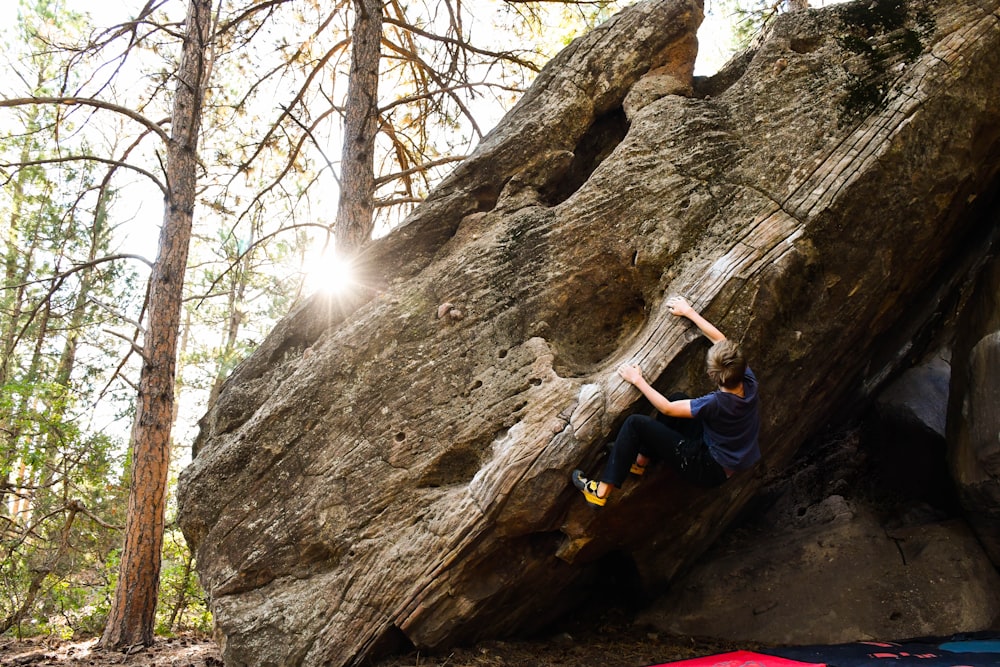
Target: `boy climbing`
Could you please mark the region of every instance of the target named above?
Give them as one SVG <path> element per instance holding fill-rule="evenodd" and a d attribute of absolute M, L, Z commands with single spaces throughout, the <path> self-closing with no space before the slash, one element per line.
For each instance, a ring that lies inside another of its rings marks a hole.
<path fill-rule="evenodd" d="M 750 469 L 760 458 L 758 438 L 760 426 L 757 378 L 748 366 L 739 348 L 700 314 L 682 297 L 673 297 L 666 302 L 671 314 L 688 318 L 713 344 L 706 356 L 708 374 L 718 388 L 707 395 L 692 399 L 681 393 L 665 397 L 647 383 L 637 365 L 623 365 L 617 370 L 620 376 L 639 390 L 660 414 L 655 418 L 635 413 L 626 419 L 612 447 L 608 461 L 599 480 L 585 478 L 581 470 L 573 470 L 572 481 L 592 506 L 604 506 L 612 488 L 620 488 L 628 474 L 642 475 L 647 465 L 656 460 L 665 460 L 685 479 L 701 486 L 712 487 L 720 485 L 736 472 Z"/>

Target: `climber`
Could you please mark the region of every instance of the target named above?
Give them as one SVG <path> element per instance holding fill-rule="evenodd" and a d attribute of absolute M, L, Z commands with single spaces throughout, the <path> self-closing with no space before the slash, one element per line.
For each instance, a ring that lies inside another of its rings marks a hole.
<path fill-rule="evenodd" d="M 610 455 L 599 480 L 586 478 L 580 469 L 572 471 L 572 481 L 592 506 L 603 507 L 612 488 L 620 488 L 629 472 L 640 477 L 654 460 L 665 460 L 685 479 L 701 486 L 712 487 L 720 485 L 736 472 L 747 470 L 761 458 L 758 440 L 760 423 L 757 380 L 737 346 L 701 315 L 682 297 L 673 297 L 666 302 L 671 315 L 688 317 L 713 344 L 706 356 L 708 375 L 719 387 L 707 395 L 692 399 L 682 392 L 665 397 L 647 383 L 637 365 L 623 365 L 617 370 L 620 376 L 639 390 L 659 413 L 656 418 L 635 413 L 626 419 L 610 451 Z"/>

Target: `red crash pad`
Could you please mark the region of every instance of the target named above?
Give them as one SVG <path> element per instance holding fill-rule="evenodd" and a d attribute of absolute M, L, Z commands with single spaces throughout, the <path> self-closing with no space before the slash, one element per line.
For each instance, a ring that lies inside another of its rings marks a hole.
<path fill-rule="evenodd" d="M 736 651 L 728 653 L 714 655 L 656 665 L 650 667 L 662 667 L 666 666 L 673 667 L 827 667 L 825 663 L 810 663 L 747 651 Z"/>

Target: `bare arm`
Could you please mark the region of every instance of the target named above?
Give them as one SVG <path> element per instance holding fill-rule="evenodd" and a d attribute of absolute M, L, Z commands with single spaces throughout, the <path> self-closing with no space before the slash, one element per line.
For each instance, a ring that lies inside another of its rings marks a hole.
<path fill-rule="evenodd" d="M 697 326 L 702 333 L 714 344 L 726 339 L 725 335 L 711 323 L 698 313 L 688 302 L 684 297 L 672 297 L 667 301 L 667 305 L 672 315 L 686 317 Z"/>
<path fill-rule="evenodd" d="M 672 402 L 656 390 L 644 379 L 641 369 L 636 365 L 624 364 L 617 371 L 622 378 L 637 388 L 661 414 L 673 417 L 692 418 L 691 401 L 687 399 Z M 684 297 L 672 297 L 666 303 L 672 315 L 685 317 L 695 324 L 699 329 L 713 344 L 726 339 L 725 335 L 691 306 Z"/>
<path fill-rule="evenodd" d="M 648 399 L 655 409 L 665 415 L 673 417 L 692 418 L 690 400 L 670 401 L 659 392 L 649 385 L 643 377 L 639 365 L 626 365 L 619 366 L 618 373 L 622 378 L 637 388 Z"/>

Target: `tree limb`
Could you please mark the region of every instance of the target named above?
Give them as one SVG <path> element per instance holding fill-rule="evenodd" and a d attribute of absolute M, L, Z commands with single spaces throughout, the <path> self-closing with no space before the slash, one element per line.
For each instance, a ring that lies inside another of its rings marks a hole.
<path fill-rule="evenodd" d="M 462 155 L 458 156 L 450 156 L 426 162 L 403 171 L 383 176 L 376 179 L 376 185 L 381 186 L 388 182 L 414 174 L 424 172 L 432 168 L 455 162 L 460 162 L 468 156 Z"/>
<path fill-rule="evenodd" d="M 121 161 L 90 155 L 76 155 L 63 157 L 42 159 L 13 163 L 0 163 L 0 168 L 11 168 L 15 170 L 23 167 L 83 161 L 107 164 L 128 169 L 146 176 L 160 189 L 164 196 L 168 196 L 168 189 L 156 176 L 144 169 Z M 4 185 L 11 180 L 8 178 Z"/>
<path fill-rule="evenodd" d="M 165 142 L 169 142 L 169 137 L 164 129 L 144 116 L 129 108 L 100 100 L 84 97 L 29 97 L 25 98 L 0 99 L 0 107 L 13 107 L 33 105 L 83 105 L 111 111 L 127 117 L 141 124 L 157 135 Z"/>
<path fill-rule="evenodd" d="M 390 17 L 385 17 L 385 23 L 428 39 L 459 47 L 463 50 L 492 59 L 508 61 L 535 72 L 539 72 L 541 68 L 535 64 L 519 57 L 512 51 L 502 52 L 496 52 L 476 47 L 465 41 L 429 32 L 407 23 Z"/>
<path fill-rule="evenodd" d="M 130 318 L 119 311 L 112 306 L 103 302 L 92 296 L 88 296 L 88 300 L 106 311 L 115 317 L 125 322 L 134 326 L 138 332 L 145 334 L 145 329 L 139 322 Z"/>
<path fill-rule="evenodd" d="M 107 328 L 103 328 L 102 331 L 119 338 L 129 343 L 131 349 L 142 357 L 144 361 L 149 362 L 150 360 L 143 347 L 139 345 L 136 341 L 121 333 Z"/>

